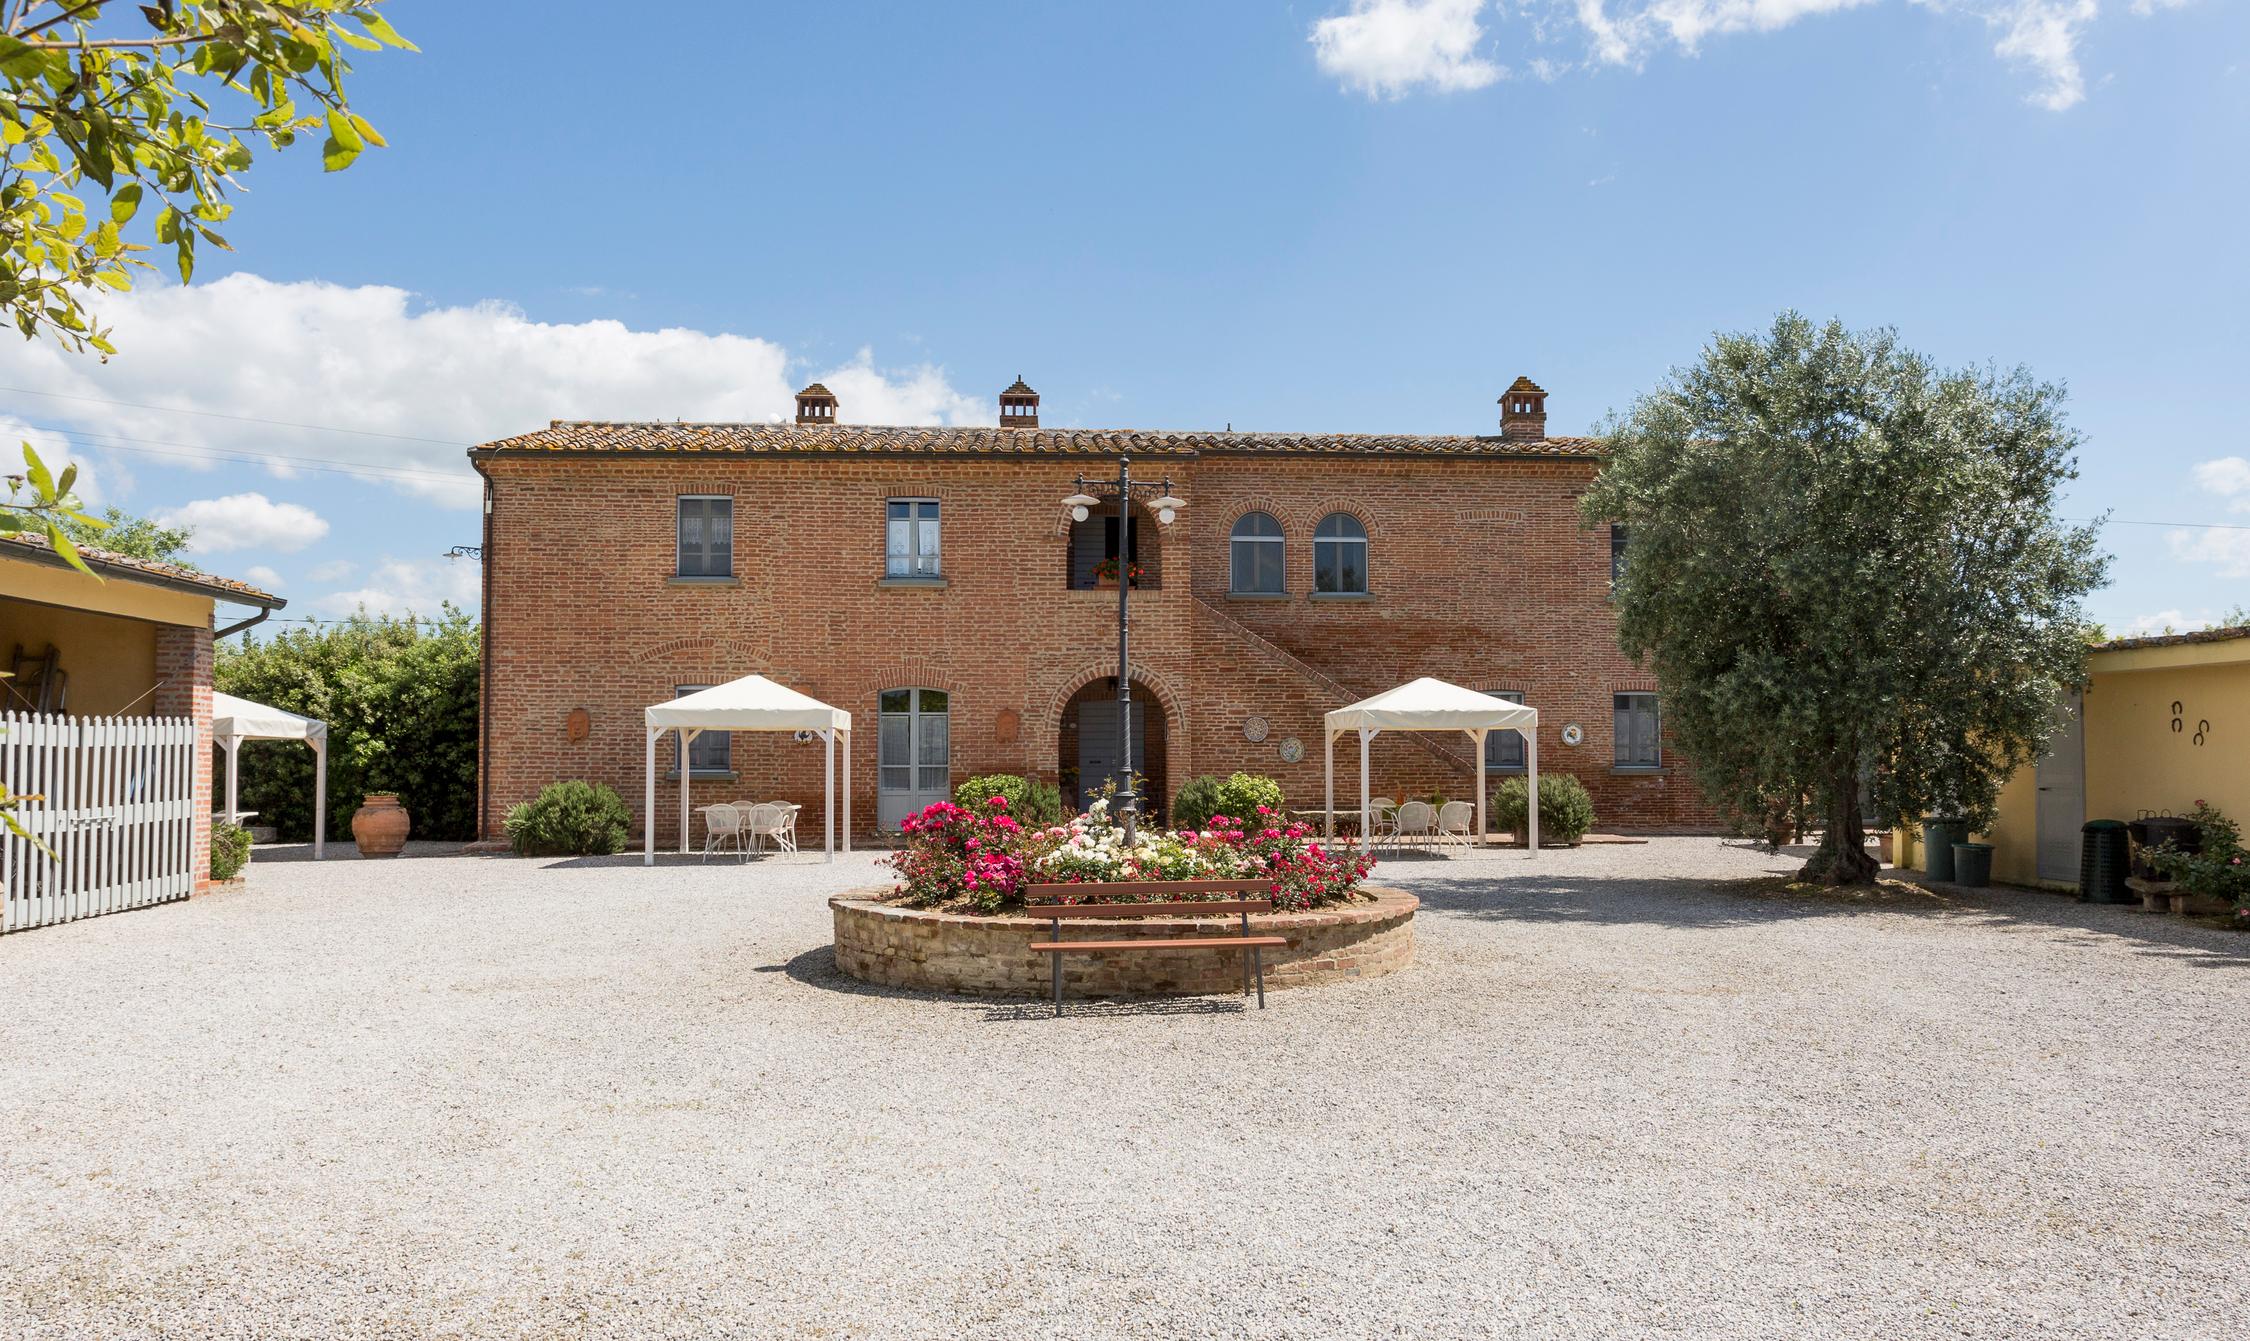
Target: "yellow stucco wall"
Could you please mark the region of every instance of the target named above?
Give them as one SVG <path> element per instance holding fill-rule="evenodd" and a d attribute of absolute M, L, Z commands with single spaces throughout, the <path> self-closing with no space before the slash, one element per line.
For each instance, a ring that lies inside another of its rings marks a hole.
<path fill-rule="evenodd" d="M 156 624 L 146 621 L 0 598 L 0 657 L 11 657 L 17 646 L 35 656 L 51 645 L 58 651 L 58 668 L 68 673 L 66 710 L 75 715 L 148 714 L 149 692 L 156 683 Z M 0 679 L 0 701 L 15 711 L 30 708 L 7 687 L 11 682 Z"/>
<path fill-rule="evenodd" d="M 2250 821 L 2250 638 L 2093 652 L 2089 659 L 2090 683 L 2083 696 L 2086 817 L 2131 820 L 2145 810 L 2186 814 L 2201 799 L 2230 815 Z M 2036 885 L 2036 770 L 2024 769 L 2005 783 L 1993 832 L 1978 837 L 1995 845 L 1994 879 L 2010 883 Z M 1917 832 L 1901 864 L 1923 870 Z M 2181 729 L 2173 731 L 2175 702 Z"/>

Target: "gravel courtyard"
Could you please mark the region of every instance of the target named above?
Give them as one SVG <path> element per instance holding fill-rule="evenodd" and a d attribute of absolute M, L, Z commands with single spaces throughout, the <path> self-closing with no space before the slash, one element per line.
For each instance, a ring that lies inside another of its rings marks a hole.
<path fill-rule="evenodd" d="M 423 856 L 390 863 L 260 861 L 247 889 L 0 939 L 0 1335 L 48 1338 L 221 1337 L 2239 1337 L 2250 1331 L 2249 937 L 2021 891 L 1848 905 L 1711 888 L 1792 864 L 1706 838 L 1387 864 L 1378 875 L 1423 897 L 1416 969 L 1369 983 L 1276 993 L 1262 1015 L 1229 999 L 1044 1010 L 877 992 L 836 975 L 825 896 L 879 878 L 873 862 L 676 865 Z"/>

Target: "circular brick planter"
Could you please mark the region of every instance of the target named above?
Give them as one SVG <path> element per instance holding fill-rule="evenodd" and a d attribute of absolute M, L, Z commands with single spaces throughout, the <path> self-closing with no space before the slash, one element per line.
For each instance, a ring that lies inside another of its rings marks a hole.
<path fill-rule="evenodd" d="M 1052 922 L 1016 916 L 967 915 L 912 908 L 881 900 L 887 889 L 870 887 L 831 898 L 837 967 L 855 979 L 887 986 L 991 997 L 1042 996 L 1051 991 L 1050 956 L 1027 948 L 1033 941 L 1050 939 Z M 1287 937 L 1289 945 L 1263 951 L 1268 989 L 1378 977 L 1411 963 L 1416 897 L 1394 888 L 1368 887 L 1376 898 L 1313 911 L 1254 916 L 1253 932 Z M 1066 993 L 1077 998 L 1239 992 L 1241 953 L 1182 950 L 1066 955 L 1064 961 Z M 1066 938 L 1095 940 L 1163 939 L 1239 929 L 1236 917 L 1073 919 L 1065 923 Z"/>

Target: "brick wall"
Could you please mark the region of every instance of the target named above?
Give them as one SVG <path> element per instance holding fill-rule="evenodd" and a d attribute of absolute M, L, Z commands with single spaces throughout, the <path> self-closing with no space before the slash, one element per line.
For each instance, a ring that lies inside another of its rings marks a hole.
<path fill-rule="evenodd" d="M 951 694 L 951 776 L 1012 771 L 1057 780 L 1072 695 L 1115 674 L 1115 591 L 1065 587 L 1069 517 L 1059 504 L 1084 462 L 1070 459 L 499 457 L 486 462 L 493 484 L 487 617 L 492 653 L 484 832 L 546 782 L 577 776 L 614 785 L 638 814 L 642 805 L 642 708 L 690 685 L 761 673 L 853 712 L 849 765 L 855 826 L 864 838 L 876 823 L 877 695 L 886 688 L 933 687 Z M 1477 688 L 1523 691 L 1541 711 L 1542 770 L 1577 774 L 1591 790 L 1603 829 L 1702 827 L 1712 818 L 1675 760 L 1648 777 L 1612 773 L 1611 693 L 1654 686 L 1616 651 L 1605 532 L 1580 530 L 1574 502 L 1594 470 L 1584 461 L 1212 457 L 1136 462 L 1136 475 L 1167 475 L 1190 506 L 1160 546 L 1142 549 L 1160 584 L 1132 594 L 1135 699 L 1161 714 L 1166 794 L 1197 773 L 1262 772 L 1281 778 L 1294 805 L 1321 800 L 1321 712 L 1426 673 Z M 799 835 L 819 841 L 823 751 L 781 735 L 736 734 L 733 781 L 694 779 L 694 803 L 782 799 L 805 803 Z M 735 496 L 735 579 L 722 585 L 674 582 L 674 498 L 689 492 Z M 941 500 L 945 586 L 933 589 L 883 585 L 883 501 L 907 496 Z M 1377 791 L 1473 795 L 1469 740 L 1386 736 L 1375 742 L 1372 774 Z M 1288 599 L 1252 602 L 1227 596 L 1231 523 L 1252 507 L 1279 518 L 1287 540 Z M 1359 516 L 1371 538 L 1367 600 L 1312 600 L 1312 530 L 1333 510 Z M 1356 738 L 1338 742 L 1338 800 L 1358 795 Z M 659 783 L 658 841 L 676 842 L 677 784 Z M 573 708 L 588 710 L 591 732 L 572 743 L 565 724 Z M 1560 732 L 1573 721 L 1585 731 L 1581 746 L 1564 747 Z M 1257 743 L 1242 728 L 1253 714 L 1270 724 Z M 1278 752 L 1293 737 L 1305 756 L 1288 766 Z"/>
<path fill-rule="evenodd" d="M 150 713 L 160 717 L 190 717 L 197 723 L 198 739 L 194 753 L 193 868 L 198 892 L 209 888 L 211 817 L 213 809 L 212 712 L 214 649 L 211 629 L 159 624 L 156 633 L 156 670 L 159 686 L 150 700 Z"/>

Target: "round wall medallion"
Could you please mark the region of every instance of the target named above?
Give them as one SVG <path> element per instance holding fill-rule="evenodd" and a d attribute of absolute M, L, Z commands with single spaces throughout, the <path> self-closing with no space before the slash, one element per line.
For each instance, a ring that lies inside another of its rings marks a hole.
<path fill-rule="evenodd" d="M 1269 733 L 1269 723 L 1261 716 L 1251 715 L 1244 720 L 1242 729 L 1245 739 L 1253 743 L 1263 741 Z"/>
<path fill-rule="evenodd" d="M 1299 738 L 1289 737 L 1280 742 L 1278 753 L 1281 761 L 1287 764 L 1294 764 L 1300 762 L 1304 755 L 1304 746 Z"/>
<path fill-rule="evenodd" d="M 1573 722 L 1565 725 L 1562 730 L 1561 735 L 1562 742 L 1568 746 L 1576 746 L 1582 743 L 1584 736 L 1583 728 L 1577 723 Z"/>

